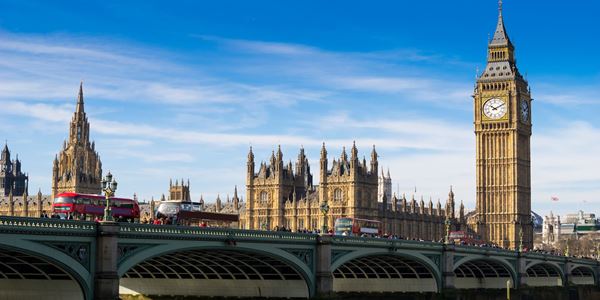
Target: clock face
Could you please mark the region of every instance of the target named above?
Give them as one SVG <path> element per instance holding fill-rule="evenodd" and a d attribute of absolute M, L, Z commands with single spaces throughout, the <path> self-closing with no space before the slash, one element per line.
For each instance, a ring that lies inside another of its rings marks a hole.
<path fill-rule="evenodd" d="M 498 98 L 494 98 L 490 99 L 484 104 L 483 109 L 484 113 L 488 118 L 493 119 L 499 119 L 503 117 L 506 113 L 507 111 L 506 103 L 502 100 Z"/>
<path fill-rule="evenodd" d="M 524 122 L 528 121 L 529 117 L 529 111 L 530 113 L 529 106 L 527 100 L 522 100 L 520 109 L 521 111 L 521 118 L 523 122 Z"/>

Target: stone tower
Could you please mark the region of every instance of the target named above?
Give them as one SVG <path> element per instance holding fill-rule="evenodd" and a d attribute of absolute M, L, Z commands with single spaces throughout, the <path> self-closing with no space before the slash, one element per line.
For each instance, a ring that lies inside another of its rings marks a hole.
<path fill-rule="evenodd" d="M 171 179 L 170 181 L 169 196 L 169 200 L 173 200 L 184 201 L 188 202 L 191 201 L 190 191 L 190 187 L 189 178 L 187 181 L 187 185 L 185 184 L 183 179 L 181 179 L 181 183 L 180 183 L 176 180 L 174 186 Z"/>
<path fill-rule="evenodd" d="M 518 248 L 522 236 L 523 246 L 531 249 L 533 237 L 531 217 L 530 162 L 531 116 L 531 98 L 528 83 L 519 72 L 516 64 L 515 49 L 506 32 L 502 14 L 502 1 L 500 1 L 498 21 L 495 33 L 488 46 L 488 56 L 486 70 L 478 77 L 473 97 L 474 101 L 476 146 L 476 214 L 474 228 L 483 239 L 505 247 Z"/>
<path fill-rule="evenodd" d="M 330 208 L 328 216 L 328 227 L 333 228 L 335 219 L 341 217 L 351 217 L 365 219 L 376 219 L 379 213 L 378 208 L 377 194 L 378 182 L 378 155 L 374 145 L 371 154 L 370 166 L 365 159 L 361 161 L 358 156 L 358 150 L 355 144 L 352 145 L 349 158 L 344 147 L 338 160 L 333 159 L 331 169 L 328 169 L 327 151 L 324 144 L 321 153 L 321 180 L 319 188 L 320 203 L 327 202 Z"/>
<path fill-rule="evenodd" d="M 261 162 L 257 174 L 255 170 L 254 155 L 251 147 L 248 154 L 247 169 L 246 191 L 247 207 L 246 211 L 245 222 L 247 229 L 271 229 L 277 226 L 293 227 L 290 219 L 286 217 L 286 212 L 285 207 L 287 202 L 291 201 L 294 196 L 304 197 L 310 192 L 313 187 L 308 160 L 304 154 L 304 149 L 301 148 L 295 168 L 293 167 L 292 162 L 284 163 L 281 147 L 278 147 L 277 152 L 273 151 L 268 163 Z"/>
<path fill-rule="evenodd" d="M 7 196 L 12 193 L 13 196 L 19 197 L 27 193 L 28 176 L 21 171 L 21 162 L 17 156 L 15 160 L 11 160 L 10 151 L 6 142 L 0 156 L 0 196 Z"/>
<path fill-rule="evenodd" d="M 378 189 L 378 194 L 377 196 L 378 202 L 383 202 L 384 196 L 389 202 L 392 197 L 392 180 L 390 175 L 389 168 L 387 171 L 387 175 L 383 173 L 383 169 L 382 167 L 380 178 L 379 176 Z"/>
<path fill-rule="evenodd" d="M 100 159 L 98 154 L 95 150 L 95 144 L 89 140 L 89 125 L 86 114 L 84 110 L 84 96 L 81 83 L 77 100 L 76 110 L 71 121 L 70 126 L 69 139 L 63 143 L 63 148 L 60 153 L 56 156 L 53 164 L 52 183 L 52 197 L 54 198 L 58 193 L 65 192 L 72 192 L 92 194 L 101 194 L 102 167 Z"/>

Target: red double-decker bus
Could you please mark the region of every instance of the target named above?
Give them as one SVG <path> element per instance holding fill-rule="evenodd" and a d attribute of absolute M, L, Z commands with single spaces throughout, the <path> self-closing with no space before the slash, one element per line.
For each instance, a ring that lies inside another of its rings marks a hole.
<path fill-rule="evenodd" d="M 97 217 L 103 216 L 106 203 L 106 198 L 101 195 L 84 194 L 68 192 L 58 194 L 54 199 L 53 204 L 53 212 L 64 218 L 71 216 L 75 219 L 93 220 Z M 140 209 L 137 201 L 125 198 L 113 198 L 109 198 L 109 204 L 111 208 L 111 215 L 117 220 L 132 221 L 140 218 Z"/>
<path fill-rule="evenodd" d="M 472 233 L 464 231 L 451 231 L 449 234 L 449 241 L 458 244 L 475 245 L 479 245 L 484 243 L 478 236 Z"/>
<path fill-rule="evenodd" d="M 360 236 L 364 235 L 369 236 L 381 236 L 381 222 L 376 220 L 371 220 L 355 218 L 343 217 L 335 220 L 334 227 L 334 231 L 335 235 L 347 235 Z"/>

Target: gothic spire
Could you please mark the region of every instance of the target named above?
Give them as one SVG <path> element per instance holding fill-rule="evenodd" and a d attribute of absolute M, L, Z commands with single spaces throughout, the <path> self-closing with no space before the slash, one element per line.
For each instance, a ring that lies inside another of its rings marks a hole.
<path fill-rule="evenodd" d="M 373 161 L 377 161 L 378 155 L 376 151 L 376 148 L 374 144 L 373 147 L 371 154 L 371 160 Z"/>
<path fill-rule="evenodd" d="M 270 161 L 271 165 L 274 165 L 275 163 L 275 152 L 276 151 L 272 150 L 272 154 L 269 161 Z"/>
<path fill-rule="evenodd" d="M 10 152 L 7 145 L 7 140 L 5 140 L 5 144 L 1 154 L 1 158 L 3 162 L 11 163 L 10 162 Z"/>
<path fill-rule="evenodd" d="M 254 162 L 254 156 L 252 148 L 252 146 L 250 146 L 248 154 L 248 162 Z"/>
<path fill-rule="evenodd" d="M 490 46 L 507 46 L 511 43 L 506 31 L 503 20 L 502 9 L 502 0 L 499 0 L 499 9 L 498 20 L 496 30 L 492 39 L 490 43 Z"/>
<path fill-rule="evenodd" d="M 298 163 L 302 163 L 304 161 L 305 157 L 305 151 L 303 146 L 301 145 L 300 151 L 298 155 Z"/>
<path fill-rule="evenodd" d="M 77 114 L 84 113 L 84 104 L 83 91 L 82 84 L 83 86 L 83 81 L 81 81 L 78 95 L 77 102 L 76 112 Z"/>
<path fill-rule="evenodd" d="M 354 140 L 353 143 L 351 151 L 351 160 L 353 160 L 353 161 L 358 159 L 358 151 Z"/>
<path fill-rule="evenodd" d="M 323 160 L 327 158 L 327 151 L 325 145 L 325 143 L 323 142 L 320 154 L 321 154 L 321 159 Z"/>
<path fill-rule="evenodd" d="M 283 155 L 281 150 L 281 146 L 279 145 L 278 144 L 277 157 L 277 161 L 280 161 L 281 162 L 283 158 Z"/>

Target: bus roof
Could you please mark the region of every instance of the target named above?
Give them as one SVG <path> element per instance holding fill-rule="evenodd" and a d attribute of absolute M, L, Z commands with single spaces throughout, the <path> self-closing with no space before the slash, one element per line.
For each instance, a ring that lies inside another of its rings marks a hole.
<path fill-rule="evenodd" d="M 214 213 L 216 212 L 191 211 L 179 211 L 179 218 L 184 219 L 192 219 L 215 220 L 237 222 L 239 221 L 239 214 Z"/>
<path fill-rule="evenodd" d="M 340 217 L 335 220 L 340 219 L 349 219 L 361 221 L 365 221 L 372 222 L 381 223 L 381 221 L 369 219 L 356 218 L 352 217 Z"/>
<path fill-rule="evenodd" d="M 69 192 L 64 192 L 56 195 L 56 197 L 72 197 L 85 196 L 85 197 L 101 199 L 105 199 L 105 196 L 103 195 L 92 194 L 88 194 Z M 121 200 L 134 201 L 133 199 L 127 198 L 123 198 L 111 197 L 111 199 L 116 200 Z"/>

